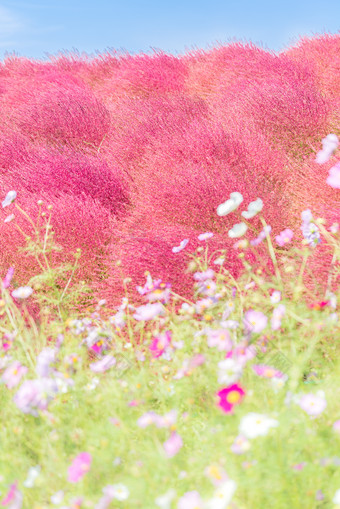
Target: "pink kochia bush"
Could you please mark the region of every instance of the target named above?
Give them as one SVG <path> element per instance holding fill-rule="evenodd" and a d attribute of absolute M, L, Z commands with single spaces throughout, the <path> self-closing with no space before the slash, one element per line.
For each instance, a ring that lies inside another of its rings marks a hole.
<path fill-rule="evenodd" d="M 188 297 L 192 294 L 192 274 L 186 272 L 189 254 L 208 243 L 211 268 L 215 259 L 225 250 L 225 266 L 235 278 L 241 274 L 243 266 L 228 231 L 241 220 L 240 213 L 259 197 L 263 202 L 262 211 L 277 249 L 286 249 L 287 238 L 281 232 L 289 232 L 289 246 L 301 241 L 301 212 L 307 209 L 331 223 L 338 221 L 338 187 L 327 183 L 331 170 L 338 161 L 336 152 L 322 166 L 314 161 L 323 140 L 329 133 L 340 136 L 340 98 L 338 60 L 340 35 L 304 39 L 295 47 L 277 55 L 252 45 L 236 43 L 174 57 L 161 52 L 150 55 L 104 54 L 95 58 L 60 55 L 45 63 L 11 56 L 0 64 L 0 195 L 4 198 L 10 189 L 17 192 L 17 203 L 35 220 L 38 213 L 38 199 L 52 206 L 52 221 L 56 241 L 64 250 L 52 255 L 52 262 L 72 261 L 76 248 L 83 250 L 76 277 L 91 284 L 96 296 L 113 305 L 120 303 L 124 277 L 132 278 L 127 293 L 145 303 L 135 286 L 144 284 L 146 269 L 156 279 L 171 283 L 172 290 Z M 0 212 L 0 265 L 3 275 L 14 266 L 14 286 L 23 286 L 40 269 L 34 259 L 19 252 L 25 241 L 15 224 L 32 236 L 32 226 L 12 205 Z M 245 260 L 271 268 L 261 235 L 263 227 L 258 216 L 251 219 L 244 237 L 254 249 L 246 251 Z M 215 210 L 235 192 L 241 193 L 245 200 L 236 212 L 220 217 Z M 322 268 L 329 262 L 329 252 L 320 244 L 312 261 L 321 283 L 327 280 Z M 198 235 L 209 231 L 210 238 L 199 240 Z"/>

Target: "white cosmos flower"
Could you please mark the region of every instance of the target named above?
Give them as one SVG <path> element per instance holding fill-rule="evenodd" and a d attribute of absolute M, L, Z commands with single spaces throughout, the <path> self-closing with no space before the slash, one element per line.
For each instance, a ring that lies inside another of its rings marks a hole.
<path fill-rule="evenodd" d="M 171 489 L 163 495 L 155 499 L 155 504 L 161 509 L 171 509 L 172 501 L 175 497 L 177 492 L 173 489 Z"/>
<path fill-rule="evenodd" d="M 251 439 L 260 436 L 265 436 L 268 432 L 271 427 L 275 427 L 279 424 L 277 420 L 270 418 L 265 415 L 260 414 L 251 412 L 242 418 L 240 424 L 239 428 L 239 432 L 247 438 Z"/>
<path fill-rule="evenodd" d="M 335 494 L 333 498 L 332 502 L 337 505 L 340 505 L 340 489 L 338 489 L 335 493 Z"/>
<path fill-rule="evenodd" d="M 226 509 L 229 505 L 236 490 L 237 485 L 235 481 L 229 479 L 218 487 L 212 499 L 207 502 L 206 507 L 208 509 Z"/>
<path fill-rule="evenodd" d="M 248 205 L 248 210 L 241 213 L 242 216 L 247 219 L 251 219 L 253 217 L 263 209 L 263 202 L 259 197 L 258 199 L 252 202 Z"/>
<path fill-rule="evenodd" d="M 14 191 L 9 191 L 6 196 L 3 202 L 2 203 L 2 208 L 4 208 L 9 205 L 16 199 L 17 195 L 16 191 L 12 190 Z"/>
<path fill-rule="evenodd" d="M 12 295 L 14 298 L 25 299 L 29 297 L 33 292 L 33 290 L 31 287 L 25 286 L 27 287 L 20 287 L 12 291 Z"/>
<path fill-rule="evenodd" d="M 243 196 L 238 192 L 234 192 L 230 194 L 230 199 L 223 203 L 218 206 L 217 210 L 217 214 L 220 216 L 224 216 L 236 210 L 243 200 Z"/>
<path fill-rule="evenodd" d="M 11 214 L 5 218 L 4 223 L 8 223 L 12 221 L 15 217 L 15 215 L 13 214 Z"/>
<path fill-rule="evenodd" d="M 32 467 L 29 469 L 27 478 L 24 482 L 23 485 L 28 488 L 32 488 L 34 485 L 35 480 L 39 475 L 41 468 L 39 465 L 35 467 Z"/>
<path fill-rule="evenodd" d="M 246 224 L 244 223 L 238 223 L 234 225 L 232 229 L 228 231 L 228 235 L 230 238 L 234 238 L 243 236 L 246 232 L 248 228 Z"/>
<path fill-rule="evenodd" d="M 116 499 L 120 501 L 122 501 L 126 500 L 129 496 L 129 493 L 130 495 L 128 488 L 123 484 L 121 483 L 113 485 L 110 485 L 105 488 L 105 495 L 109 496 Z"/>
<path fill-rule="evenodd" d="M 172 252 L 174 253 L 178 253 L 179 252 L 185 248 L 189 241 L 189 239 L 184 239 L 180 244 L 179 246 L 175 247 L 172 248 Z"/>

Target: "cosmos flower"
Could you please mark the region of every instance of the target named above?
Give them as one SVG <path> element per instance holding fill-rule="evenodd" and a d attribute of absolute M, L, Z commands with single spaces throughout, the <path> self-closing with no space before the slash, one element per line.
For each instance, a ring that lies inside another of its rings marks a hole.
<path fill-rule="evenodd" d="M 82 452 L 74 459 L 72 463 L 68 469 L 68 481 L 72 483 L 76 483 L 80 481 L 83 477 L 90 469 L 92 458 L 91 454 L 86 452 Z"/>
<path fill-rule="evenodd" d="M 277 427 L 279 423 L 277 420 L 270 418 L 265 415 L 260 414 L 251 412 L 243 417 L 240 422 L 239 431 L 242 435 L 249 439 L 255 438 L 259 436 L 265 436 L 269 431 L 270 427 Z"/>
<path fill-rule="evenodd" d="M 218 405 L 223 411 L 223 412 L 228 414 L 233 413 L 234 406 L 241 403 L 242 399 L 244 398 L 245 392 L 238 384 L 234 384 L 221 390 L 217 394 L 219 400 Z"/>
<path fill-rule="evenodd" d="M 175 253 L 177 253 L 181 251 L 185 248 L 189 241 L 189 239 L 184 239 L 180 244 L 179 246 L 175 247 L 172 248 L 172 252 Z"/>
<path fill-rule="evenodd" d="M 6 196 L 2 203 L 2 208 L 4 208 L 12 203 L 13 203 L 17 196 L 17 195 L 16 191 L 12 190 L 14 191 L 9 191 Z"/>

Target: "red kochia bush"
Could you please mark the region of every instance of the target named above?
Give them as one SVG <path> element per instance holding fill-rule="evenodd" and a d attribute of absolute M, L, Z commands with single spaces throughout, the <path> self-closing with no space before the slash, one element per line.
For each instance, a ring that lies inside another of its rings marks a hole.
<path fill-rule="evenodd" d="M 124 294 L 123 279 L 129 276 L 133 281 L 128 285 L 129 295 L 134 303 L 145 302 L 136 291 L 136 285 L 145 285 L 145 271 L 149 271 L 154 279 L 161 278 L 163 282 L 171 282 L 172 290 L 188 298 L 192 297 L 194 280 L 191 273 L 186 272 L 190 259 L 187 253 L 193 253 L 198 246 L 206 247 L 206 243 L 198 240 L 197 236 L 205 231 L 198 228 L 174 225 L 167 221 L 153 221 L 153 218 L 137 211 L 125 221 L 118 223 L 114 230 L 114 237 L 108 247 L 106 264 L 109 268 L 109 273 L 106 279 L 96 285 L 96 291 L 98 298 L 105 297 L 111 305 L 119 305 Z M 243 267 L 236 250 L 231 247 L 233 242 L 224 235 L 218 234 L 209 239 L 209 247 L 210 265 L 217 273 L 220 267 L 212 263 L 221 254 L 221 250 L 226 250 L 226 260 L 224 266 L 232 272 L 233 276 L 238 277 Z M 184 250 L 178 253 L 173 253 L 171 249 L 187 238 L 189 242 Z M 249 262 L 254 261 L 254 257 L 249 252 L 246 257 Z M 121 265 L 117 267 L 116 262 L 121 259 Z"/>
<path fill-rule="evenodd" d="M 255 131 L 265 134 L 271 145 L 282 150 L 290 156 L 303 157 L 310 154 L 316 142 L 320 140 L 320 136 L 328 133 L 330 106 L 317 89 L 313 82 L 304 83 L 295 79 L 289 81 L 277 76 L 261 84 L 244 82 L 239 83 L 237 88 L 231 88 L 214 99 L 212 106 L 217 119 L 223 125 L 246 124 L 251 125 Z"/>
<path fill-rule="evenodd" d="M 16 190 L 19 184 L 26 192 L 33 193 L 40 191 L 48 193 L 50 197 L 66 194 L 71 196 L 90 197 L 97 201 L 114 215 L 122 215 L 128 203 L 128 190 L 126 182 L 118 168 L 111 167 L 102 159 L 98 156 L 81 154 L 70 148 L 61 146 L 59 150 L 49 147 L 40 146 L 31 151 L 24 161 L 13 162 L 11 169 L 7 171 L 5 175 L 0 175 L 0 185 L 3 194 L 9 186 Z"/>
<path fill-rule="evenodd" d="M 110 124 L 110 116 L 108 111 L 105 107 L 94 95 L 89 87 L 74 80 L 65 75 L 50 73 L 39 80 L 39 84 L 27 82 L 23 83 L 20 92 L 21 99 L 16 105 L 15 111 L 12 112 L 12 118 L 21 131 L 33 140 L 42 140 L 52 144 L 57 142 L 79 146 L 86 144 L 91 144 L 98 147 L 108 131 Z"/>

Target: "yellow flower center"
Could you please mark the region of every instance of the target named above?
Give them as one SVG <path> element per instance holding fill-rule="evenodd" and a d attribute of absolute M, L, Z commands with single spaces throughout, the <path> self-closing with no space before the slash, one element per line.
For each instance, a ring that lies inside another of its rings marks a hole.
<path fill-rule="evenodd" d="M 241 396 L 239 392 L 237 391 L 231 391 L 227 396 L 226 398 L 229 403 L 234 404 L 236 403 L 240 400 Z"/>

